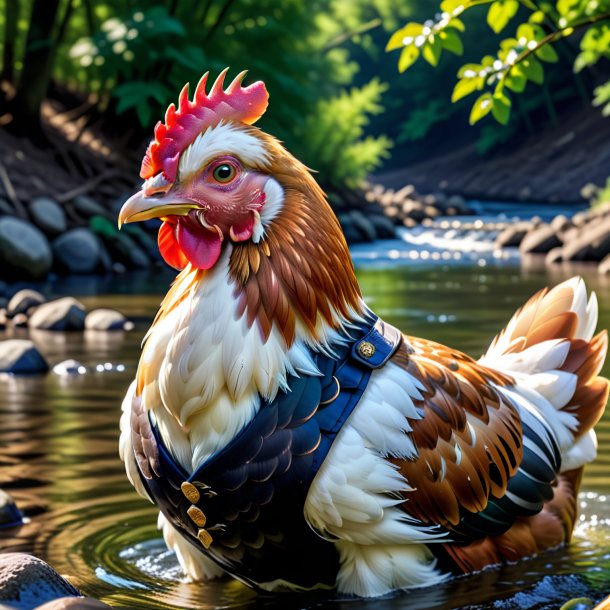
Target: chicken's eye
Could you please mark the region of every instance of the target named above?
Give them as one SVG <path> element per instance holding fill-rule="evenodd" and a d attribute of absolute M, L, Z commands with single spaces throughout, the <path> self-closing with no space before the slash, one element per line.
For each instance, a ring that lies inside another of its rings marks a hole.
<path fill-rule="evenodd" d="M 236 174 L 236 170 L 234 166 L 228 163 L 222 163 L 216 167 L 213 171 L 213 179 L 219 183 L 224 184 L 229 182 L 234 179 Z"/>

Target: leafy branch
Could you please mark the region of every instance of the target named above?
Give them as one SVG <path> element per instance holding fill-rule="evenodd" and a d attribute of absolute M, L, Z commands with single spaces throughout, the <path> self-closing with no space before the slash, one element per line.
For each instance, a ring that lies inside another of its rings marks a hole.
<path fill-rule="evenodd" d="M 459 69 L 451 100 L 455 102 L 477 91 L 482 92 L 473 103 L 470 114 L 470 123 L 474 124 L 490 113 L 500 124 L 506 125 L 510 118 L 512 103 L 510 92 L 523 93 L 529 80 L 541 86 L 544 80 L 544 63 L 558 62 L 558 56 L 552 45 L 559 40 L 571 36 L 579 29 L 588 28 L 580 43 L 581 50 L 574 63 L 575 73 L 594 64 L 602 57 L 610 57 L 610 28 L 606 22 L 610 19 L 610 0 L 557 0 L 556 4 L 537 4 L 532 0 L 443 0 L 440 6 L 441 13 L 422 24 L 411 22 L 393 34 L 386 47 L 387 51 L 402 49 L 398 62 L 398 69 L 403 72 L 410 68 L 420 56 L 432 66 L 437 65 L 444 50 L 462 56 L 464 47 L 460 34 L 466 30 L 460 18 L 464 12 L 478 6 L 488 5 L 487 22 L 496 35 L 503 31 L 521 8 L 529 11 L 528 19 L 518 25 L 514 36 L 503 39 L 495 56 L 487 55 L 478 63 L 467 63 Z M 595 89 L 595 105 L 607 104 L 602 111 L 606 115 L 610 115 L 610 82 Z"/>

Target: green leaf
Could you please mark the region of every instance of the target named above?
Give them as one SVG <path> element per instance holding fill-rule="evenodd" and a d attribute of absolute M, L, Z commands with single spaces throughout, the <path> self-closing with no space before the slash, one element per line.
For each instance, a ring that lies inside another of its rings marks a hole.
<path fill-rule="evenodd" d="M 487 23 L 496 34 L 502 31 L 508 23 L 514 16 L 519 8 L 519 4 L 518 0 L 497 0 L 491 4 L 487 16 Z"/>
<path fill-rule="evenodd" d="M 529 23 L 523 23 L 518 26 L 517 32 L 517 38 L 520 44 L 522 43 L 522 38 L 529 42 L 536 39 L 535 30 L 533 25 Z"/>
<path fill-rule="evenodd" d="M 556 63 L 558 60 L 558 56 L 555 50 L 552 45 L 548 43 L 538 48 L 535 52 L 535 55 L 541 60 L 550 63 Z"/>
<path fill-rule="evenodd" d="M 440 9 L 444 12 L 451 13 L 457 9 L 469 4 L 471 0 L 444 0 L 440 5 Z"/>
<path fill-rule="evenodd" d="M 412 41 L 405 43 L 404 40 L 411 38 L 413 39 L 422 34 L 423 28 L 423 24 L 412 22 L 394 33 L 386 45 L 386 51 L 390 51 L 398 49 L 405 46 L 408 46 Z"/>
<path fill-rule="evenodd" d="M 538 84 L 542 84 L 544 80 L 544 69 L 541 63 L 533 56 L 529 56 L 520 63 L 520 66 L 523 72 L 527 79 Z"/>
<path fill-rule="evenodd" d="M 479 75 L 480 71 L 482 70 L 482 66 L 480 64 L 468 63 L 461 66 L 457 74 L 458 78 L 473 78 Z"/>
<path fill-rule="evenodd" d="M 505 125 L 508 123 L 510 116 L 512 102 L 507 95 L 500 91 L 496 91 L 493 96 L 492 103 L 492 115 L 500 124 Z"/>
<path fill-rule="evenodd" d="M 457 55 L 463 55 L 463 44 L 461 39 L 458 33 L 452 30 L 446 30 L 439 33 L 439 36 L 443 47 L 449 51 Z"/>
<path fill-rule="evenodd" d="M 465 78 L 458 81 L 453 90 L 451 100 L 454 103 L 473 92 L 482 88 L 483 84 L 483 78 L 479 77 L 475 78 Z"/>
<path fill-rule="evenodd" d="M 401 53 L 398 64 L 398 68 L 401 73 L 406 71 L 418 58 L 420 53 L 419 48 L 412 44 L 405 47 L 404 48 Z"/>
<path fill-rule="evenodd" d="M 491 93 L 487 92 L 478 97 L 473 106 L 470 114 L 469 121 L 470 125 L 473 125 L 477 122 L 483 118 L 492 110 L 493 106 L 493 102 L 492 98 Z"/>
<path fill-rule="evenodd" d="M 458 30 L 459 31 L 464 32 L 465 30 L 465 24 L 458 18 L 456 17 L 452 19 L 451 20 L 446 27 L 449 28 L 453 28 Z"/>
<path fill-rule="evenodd" d="M 442 44 L 440 39 L 436 36 L 431 36 L 424 45 L 422 50 L 422 54 L 424 58 L 430 65 L 435 66 L 437 65 L 441 55 L 442 49 Z"/>
<path fill-rule="evenodd" d="M 584 51 L 579 53 L 575 60 L 573 69 L 576 74 L 581 71 L 585 68 L 596 63 L 599 58 L 599 56 L 593 52 L 589 51 Z"/>
<path fill-rule="evenodd" d="M 527 83 L 527 79 L 523 72 L 519 68 L 518 66 L 514 66 L 510 71 L 505 78 L 504 81 L 507 88 L 517 93 L 523 92 L 525 88 Z"/>

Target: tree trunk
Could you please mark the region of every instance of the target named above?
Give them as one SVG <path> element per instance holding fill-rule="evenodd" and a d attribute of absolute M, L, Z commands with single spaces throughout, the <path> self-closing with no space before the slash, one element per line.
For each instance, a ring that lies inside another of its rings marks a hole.
<path fill-rule="evenodd" d="M 17 27 L 19 12 L 18 0 L 7 0 L 5 11 L 5 32 L 3 54 L 3 60 L 2 71 L 0 74 L 0 80 L 5 80 L 13 85 L 14 79 L 15 45 L 18 31 Z"/>
<path fill-rule="evenodd" d="M 11 125 L 13 131 L 29 135 L 35 139 L 44 139 L 41 129 L 40 113 L 41 105 L 46 95 L 50 79 L 53 59 L 53 32 L 57 17 L 60 0 L 34 0 L 27 38 L 22 70 L 15 97 L 12 102 L 12 112 L 14 119 Z"/>

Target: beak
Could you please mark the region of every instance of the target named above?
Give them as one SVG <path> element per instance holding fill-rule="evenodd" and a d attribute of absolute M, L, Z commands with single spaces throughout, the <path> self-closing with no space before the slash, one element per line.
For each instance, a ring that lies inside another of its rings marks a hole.
<path fill-rule="evenodd" d="M 201 208 L 201 206 L 191 200 L 178 197 L 169 193 L 162 197 L 146 197 L 142 190 L 128 199 L 124 204 L 120 211 L 118 219 L 118 228 L 120 229 L 123 224 L 168 216 L 185 216 L 192 210 Z"/>

